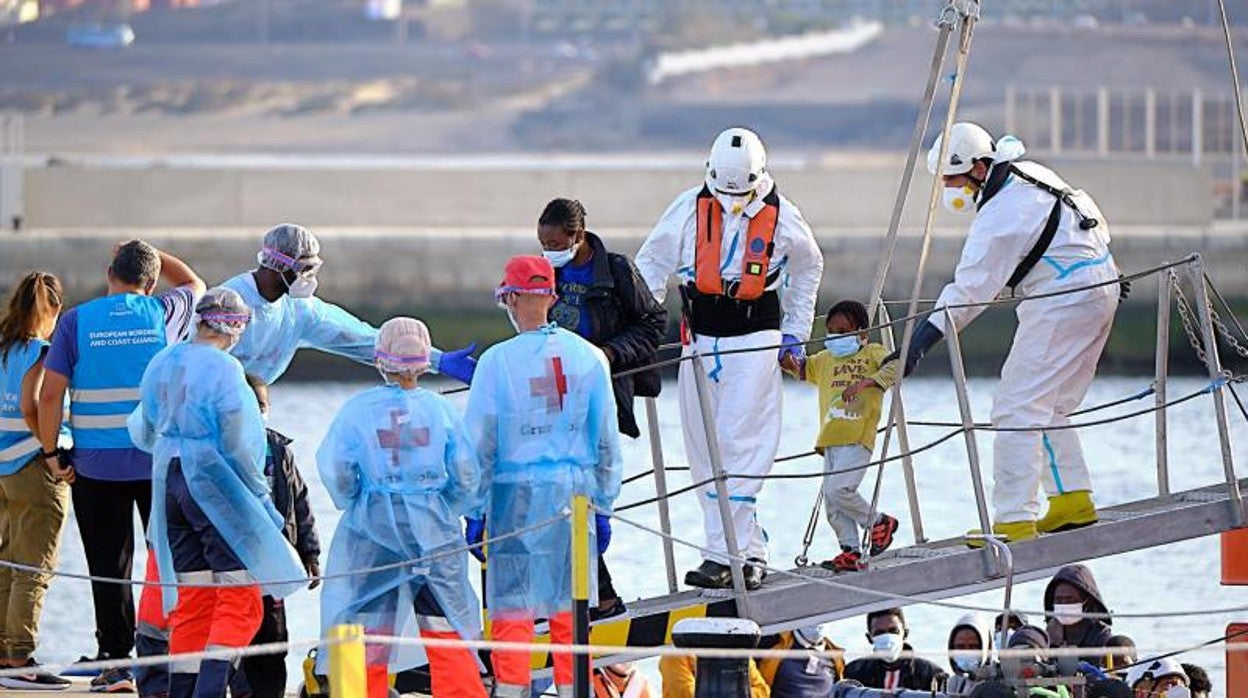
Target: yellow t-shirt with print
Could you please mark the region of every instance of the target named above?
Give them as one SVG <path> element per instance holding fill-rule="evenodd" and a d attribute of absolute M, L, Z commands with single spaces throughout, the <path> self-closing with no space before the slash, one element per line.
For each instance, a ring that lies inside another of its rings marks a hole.
<path fill-rule="evenodd" d="M 820 451 L 826 447 L 859 444 L 873 451 L 882 408 L 883 391 L 872 388 L 861 392 L 849 405 L 844 404 L 840 396 L 845 389 L 864 379 L 873 379 L 886 390 L 896 382 L 898 361 L 883 362 L 889 352 L 880 343 L 868 343 L 852 356 L 839 358 L 825 350 L 807 358 L 804 380 L 817 385 L 821 417 L 821 426 L 815 448 Z"/>

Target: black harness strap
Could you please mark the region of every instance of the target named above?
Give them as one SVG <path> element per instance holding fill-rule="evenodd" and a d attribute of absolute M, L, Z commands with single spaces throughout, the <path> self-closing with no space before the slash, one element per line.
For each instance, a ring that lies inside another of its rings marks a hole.
<path fill-rule="evenodd" d="M 1044 227 L 1037 241 L 1014 270 L 1006 284 L 1013 292 L 1015 288 L 1033 269 L 1043 256 L 1051 244 L 1056 234 L 1060 222 L 1062 202 L 1059 198 L 1054 202 Z"/>
<path fill-rule="evenodd" d="M 977 205 L 978 211 L 1002 189 L 1008 178 L 1012 174 L 1054 196 L 1055 201 L 1040 235 L 1036 242 L 1016 267 L 1006 284 L 1013 292 L 1017 285 L 1033 270 L 1050 246 L 1056 234 L 1060 222 L 1062 205 L 1068 206 L 1080 220 L 1079 225 L 1082 230 L 1091 230 L 1099 224 L 1098 220 L 1084 214 L 1074 203 L 1071 189 L 1060 189 L 1027 174 L 1010 162 L 994 164 L 985 183 Z"/>

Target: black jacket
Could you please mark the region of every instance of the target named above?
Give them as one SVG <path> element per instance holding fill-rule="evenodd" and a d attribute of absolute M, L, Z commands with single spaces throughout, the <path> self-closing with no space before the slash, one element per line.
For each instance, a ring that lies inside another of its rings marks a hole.
<path fill-rule="evenodd" d="M 269 483 L 275 508 L 284 519 L 283 534 L 295 548 L 305 566 L 319 560 L 320 546 L 315 527 L 315 519 L 308 500 L 308 490 L 296 466 L 293 453 L 289 447 L 291 439 L 271 429 L 266 429 L 268 448 L 265 465 L 265 474 Z"/>
<path fill-rule="evenodd" d="M 864 687 L 882 689 L 884 685 L 886 673 L 891 670 L 900 670 L 900 679 L 898 688 L 902 688 L 919 691 L 931 691 L 943 687 L 947 674 L 939 666 L 930 661 L 918 657 L 902 658 L 890 666 L 881 659 L 871 658 L 861 658 L 849 663 L 845 669 L 844 678 L 859 681 Z M 914 651 L 907 643 L 903 649 Z"/>
<path fill-rule="evenodd" d="M 1098 648 L 1106 647 L 1112 634 L 1112 618 L 1099 619 L 1085 619 L 1067 627 L 1050 618 L 1047 625 L 1051 647 L 1075 647 Z M 1055 587 L 1060 582 L 1066 582 L 1081 590 L 1088 599 L 1085 605 L 1086 612 L 1109 613 L 1091 571 L 1087 566 L 1075 564 L 1061 568 L 1047 585 L 1044 595 L 1044 609 L 1048 612 L 1053 611 Z M 1105 662 L 1104 653 L 1094 653 L 1079 659 L 1103 666 Z"/>
<path fill-rule="evenodd" d="M 667 311 L 656 301 L 631 261 L 623 255 L 608 252 L 599 237 L 588 231 L 585 238 L 592 251 L 593 279 L 584 295 L 584 304 L 590 316 L 589 333 L 583 337 L 598 347 L 609 349 L 614 359 L 610 367 L 613 373 L 653 363 L 666 329 Z M 619 431 L 634 438 L 641 434 L 633 410 L 633 396 L 654 397 L 660 393 L 660 378 L 657 369 L 612 379 L 617 406 Z M 579 332 L 568 312 L 561 312 L 560 299 L 549 315 L 571 332 Z M 556 271 L 557 290 L 562 281 L 562 268 Z"/>

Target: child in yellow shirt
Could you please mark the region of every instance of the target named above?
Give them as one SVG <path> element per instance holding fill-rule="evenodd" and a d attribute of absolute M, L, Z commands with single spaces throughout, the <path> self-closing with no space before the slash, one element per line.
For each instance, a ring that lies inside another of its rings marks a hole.
<path fill-rule="evenodd" d="M 827 519 L 836 533 L 842 552 L 833 559 L 820 563 L 823 568 L 839 571 L 862 570 L 859 526 L 870 529 L 870 553 L 874 557 L 888 548 L 898 527 L 897 518 L 879 512 L 873 521 L 869 519 L 871 506 L 857 491 L 867 471 L 864 466 L 870 462 L 882 409 L 883 393 L 896 382 L 897 361 L 884 361 L 889 352 L 880 343 L 871 343 L 865 330 L 870 324 L 867 309 L 858 301 L 844 300 L 836 304 L 828 311 L 825 322 L 828 335 L 824 342 L 826 348 L 805 360 L 798 368 L 799 378 L 817 385 L 822 422 L 815 449 L 824 456 L 825 474 L 822 488 Z"/>

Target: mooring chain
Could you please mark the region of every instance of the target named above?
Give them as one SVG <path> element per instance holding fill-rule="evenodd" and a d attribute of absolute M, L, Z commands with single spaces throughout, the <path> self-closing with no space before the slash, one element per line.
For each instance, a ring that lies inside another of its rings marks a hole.
<path fill-rule="evenodd" d="M 1176 302 L 1182 325 L 1192 347 L 1202 363 L 1206 363 L 1206 353 L 1193 311 L 1173 270 L 1167 270 L 1170 283 L 1175 293 Z M 1248 359 L 1248 349 L 1231 330 L 1224 320 L 1211 305 L 1208 309 L 1215 331 L 1234 351 L 1241 358 Z"/>

